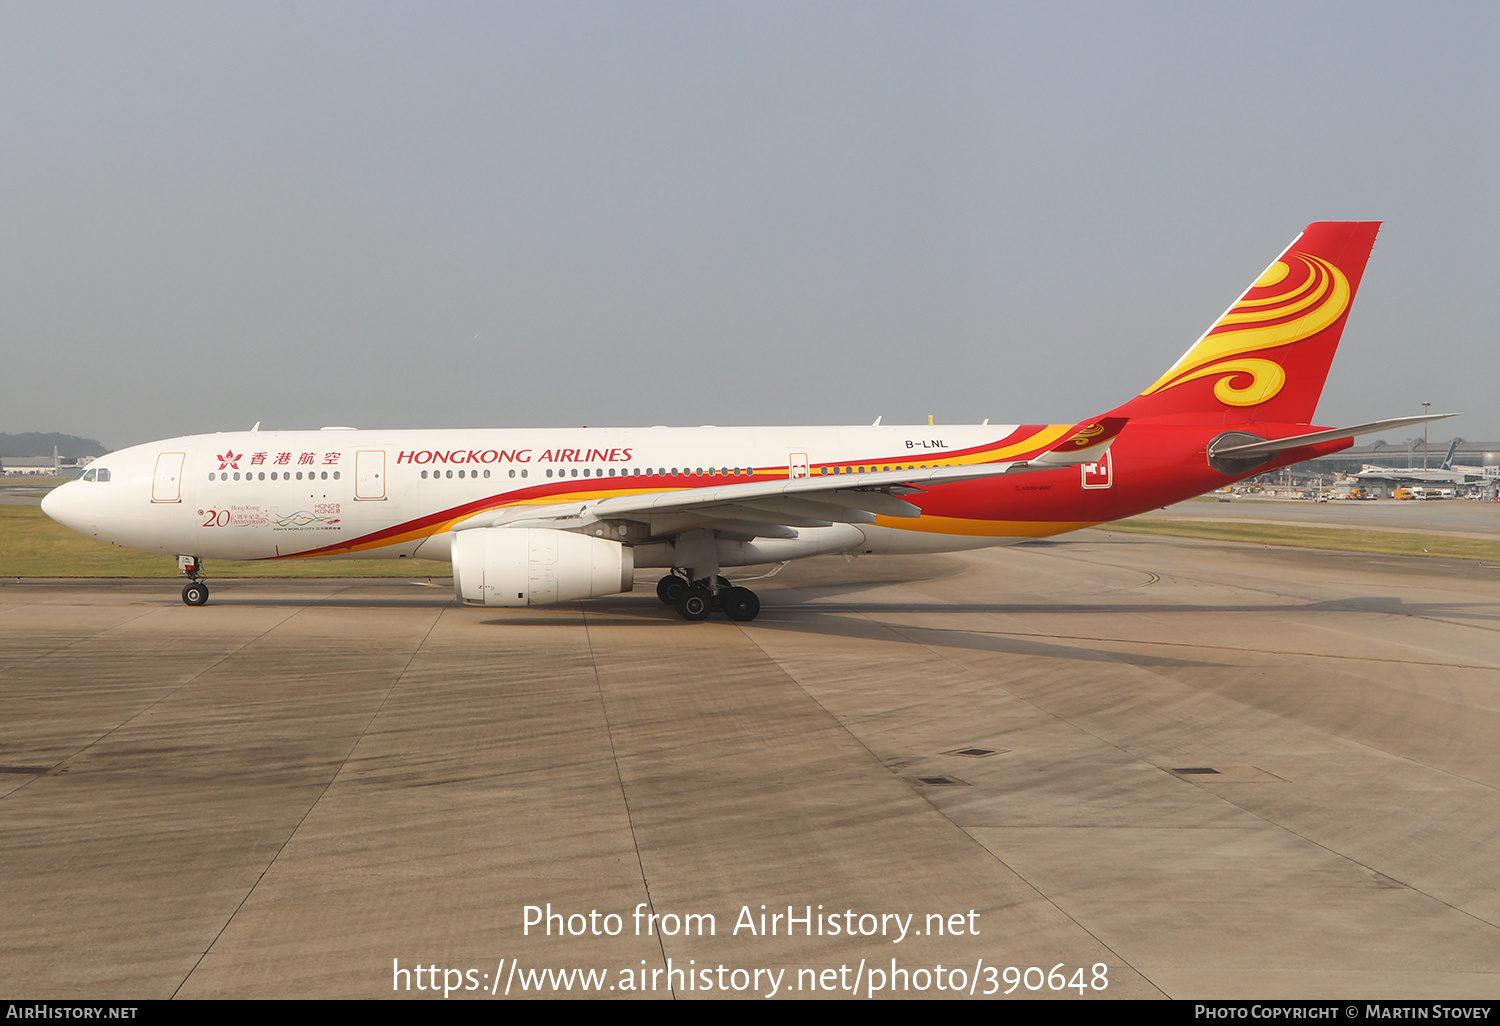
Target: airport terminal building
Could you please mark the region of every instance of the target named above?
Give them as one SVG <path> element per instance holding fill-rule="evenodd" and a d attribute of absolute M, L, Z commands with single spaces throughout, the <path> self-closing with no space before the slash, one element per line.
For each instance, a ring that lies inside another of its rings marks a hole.
<path fill-rule="evenodd" d="M 1447 497 L 1495 498 L 1500 484 L 1500 442 L 1470 442 L 1464 439 L 1431 440 L 1425 448 L 1421 437 L 1398 443 L 1379 440 L 1298 464 L 1254 483 L 1305 488 L 1309 486 L 1322 493 L 1332 488 L 1341 493 L 1356 483 L 1370 497 L 1391 498 L 1399 488 L 1425 485 L 1453 490 Z M 1439 479 L 1445 463 L 1462 473 L 1448 480 Z M 1388 476 L 1375 472 L 1375 468 L 1391 471 Z M 1435 472 L 1428 478 L 1422 478 L 1423 471 Z"/>
<path fill-rule="evenodd" d="M 1435 439 L 1428 442 L 1425 453 L 1423 440 L 1419 437 L 1404 442 L 1393 443 L 1382 440 L 1352 447 L 1331 455 L 1308 461 L 1301 468 L 1329 474 L 1350 474 L 1358 472 L 1367 465 L 1393 469 L 1416 468 L 1440 469 L 1448 455 L 1449 449 L 1453 448 L 1452 465 L 1475 467 L 1500 466 L 1500 441 L 1486 442 L 1470 442 L 1462 438 L 1439 441 Z"/>
<path fill-rule="evenodd" d="M 45 457 L 0 457 L 0 474 L 11 476 L 57 476 L 59 461 L 54 455 Z"/>

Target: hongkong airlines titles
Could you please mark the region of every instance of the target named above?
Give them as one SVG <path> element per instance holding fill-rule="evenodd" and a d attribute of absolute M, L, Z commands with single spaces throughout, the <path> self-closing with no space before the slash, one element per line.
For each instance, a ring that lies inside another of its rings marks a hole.
<path fill-rule="evenodd" d="M 396 464 L 448 464 L 452 465 L 512 463 L 621 463 L 633 460 L 633 448 L 577 449 L 572 448 L 546 449 L 536 456 L 534 449 L 502 450 L 498 449 L 400 450 L 396 458 Z"/>

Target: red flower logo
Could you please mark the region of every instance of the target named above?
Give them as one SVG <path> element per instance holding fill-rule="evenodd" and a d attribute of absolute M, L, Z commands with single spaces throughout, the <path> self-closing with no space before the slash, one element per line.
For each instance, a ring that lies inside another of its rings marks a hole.
<path fill-rule="evenodd" d="M 231 450 L 223 454 L 217 455 L 216 458 L 220 461 L 219 470 L 230 468 L 238 470 L 238 461 L 243 458 L 243 454 L 236 454 Z"/>

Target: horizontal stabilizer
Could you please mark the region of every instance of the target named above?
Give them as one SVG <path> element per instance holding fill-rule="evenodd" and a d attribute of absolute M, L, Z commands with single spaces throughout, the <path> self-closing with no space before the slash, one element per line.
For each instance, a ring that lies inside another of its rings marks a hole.
<path fill-rule="evenodd" d="M 1237 460 L 1258 457 L 1269 457 L 1298 447 L 1378 432 L 1394 428 L 1411 426 L 1449 418 L 1458 414 L 1443 414 L 1439 415 L 1404 417 L 1338 428 L 1322 430 L 1288 437 L 1220 447 L 1215 445 L 1210 451 L 1210 457 Z"/>

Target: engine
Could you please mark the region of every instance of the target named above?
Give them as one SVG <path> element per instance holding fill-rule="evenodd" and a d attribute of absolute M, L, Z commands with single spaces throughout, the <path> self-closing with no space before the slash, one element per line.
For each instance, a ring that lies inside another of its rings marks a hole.
<path fill-rule="evenodd" d="M 453 534 L 451 556 L 455 594 L 462 603 L 490 606 L 534 606 L 632 591 L 634 570 L 633 549 L 616 542 L 558 530 L 496 527 L 461 531 Z"/>

